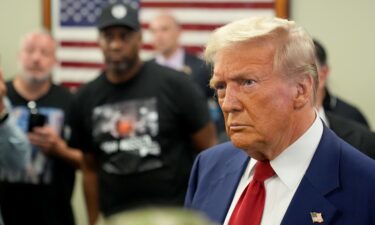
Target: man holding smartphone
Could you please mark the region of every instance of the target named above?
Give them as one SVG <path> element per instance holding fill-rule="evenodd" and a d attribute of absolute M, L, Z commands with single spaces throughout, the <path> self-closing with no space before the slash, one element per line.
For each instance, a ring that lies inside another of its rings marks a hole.
<path fill-rule="evenodd" d="M 51 80 L 51 73 L 56 61 L 55 53 L 56 45 L 54 40 L 49 33 L 41 31 L 27 34 L 22 40 L 18 56 L 19 72 L 12 81 L 6 83 L 8 96 L 13 106 L 12 115 L 16 118 L 17 124 L 27 135 L 32 147 L 31 158 L 27 165 L 26 170 L 21 172 L 2 168 L 0 172 L 0 199 L 4 223 L 8 225 L 27 224 L 36 224 L 55 225 L 59 224 L 72 225 L 74 221 L 70 202 L 74 182 L 75 168 L 80 165 L 81 157 L 81 151 L 69 148 L 66 143 L 67 117 L 72 98 L 71 94 L 63 88 L 53 84 Z"/>

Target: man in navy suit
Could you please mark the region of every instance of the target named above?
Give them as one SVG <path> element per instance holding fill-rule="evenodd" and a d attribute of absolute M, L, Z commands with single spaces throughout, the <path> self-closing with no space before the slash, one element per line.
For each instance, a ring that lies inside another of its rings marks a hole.
<path fill-rule="evenodd" d="M 186 51 L 180 44 L 180 37 L 182 33 L 182 30 L 180 25 L 176 18 L 171 14 L 167 12 L 161 12 L 150 21 L 150 29 L 152 36 L 152 40 L 156 53 L 154 61 L 159 64 L 185 73 L 200 87 L 207 99 L 209 106 L 212 120 L 214 121 L 217 129 L 219 142 L 223 142 L 228 140 L 224 127 L 224 122 L 222 117 L 222 113 L 215 100 L 213 90 L 209 87 L 209 83 L 211 71 L 208 65 L 201 59 L 197 56 Z"/>
<path fill-rule="evenodd" d="M 316 223 L 342 225 L 357 224 L 366 225 L 375 224 L 375 172 L 375 162 L 339 138 L 321 122 L 314 107 L 317 86 L 319 82 L 314 55 L 314 45 L 310 36 L 294 22 L 275 18 L 253 17 L 231 23 L 215 31 L 206 46 L 205 58 L 215 66 L 210 85 L 216 90 L 220 106 L 224 114 L 226 129 L 231 141 L 217 146 L 201 153 L 196 159 L 191 175 L 185 206 L 203 212 L 213 220 L 222 224 L 241 225 L 233 222 L 238 214 L 237 208 L 245 201 L 241 194 L 252 189 L 253 177 L 258 164 L 269 164 L 275 174 L 262 183 L 265 194 L 259 225 L 303 225 Z M 247 222 L 254 222 L 252 216 Z M 254 213 L 250 209 L 247 214 Z"/>

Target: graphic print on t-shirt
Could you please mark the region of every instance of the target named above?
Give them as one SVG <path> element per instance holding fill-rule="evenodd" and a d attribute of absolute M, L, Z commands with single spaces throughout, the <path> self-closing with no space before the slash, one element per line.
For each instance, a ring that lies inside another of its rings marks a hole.
<path fill-rule="evenodd" d="M 120 102 L 113 104 L 108 104 L 96 107 L 93 112 L 93 134 L 94 141 L 102 153 L 106 155 L 106 159 L 101 168 L 106 172 L 113 174 L 131 174 L 156 169 L 164 166 L 160 157 L 161 153 L 160 144 L 154 140 L 159 131 L 158 122 L 157 103 L 154 97 L 149 99 L 143 99 Z"/>
<path fill-rule="evenodd" d="M 25 171 L 16 171 L 1 169 L 0 172 L 0 179 L 5 180 L 11 182 L 16 182 L 36 184 L 47 184 L 51 183 L 52 179 L 52 160 L 42 152 L 42 150 L 35 146 L 33 146 L 32 149 L 30 162 L 28 164 Z M 49 107 L 40 107 L 37 112 L 47 117 L 46 123 L 55 130 L 57 134 L 61 134 L 62 132 L 64 120 L 64 113 L 61 109 Z M 13 114 L 17 122 L 17 124 L 26 134 L 29 123 L 30 110 L 24 106 L 18 106 L 13 108 Z"/>

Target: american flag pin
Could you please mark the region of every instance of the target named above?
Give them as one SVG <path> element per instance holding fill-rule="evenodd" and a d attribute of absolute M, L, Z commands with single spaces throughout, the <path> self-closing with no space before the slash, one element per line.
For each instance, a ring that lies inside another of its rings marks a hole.
<path fill-rule="evenodd" d="M 322 213 L 318 212 L 310 212 L 311 218 L 313 223 L 323 223 L 324 221 L 323 216 L 322 218 Z"/>

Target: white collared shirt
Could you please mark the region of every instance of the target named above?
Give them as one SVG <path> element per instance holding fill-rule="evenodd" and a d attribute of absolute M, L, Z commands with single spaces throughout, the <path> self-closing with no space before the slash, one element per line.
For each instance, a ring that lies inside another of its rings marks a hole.
<path fill-rule="evenodd" d="M 185 55 L 184 51 L 182 48 L 178 48 L 175 53 L 170 57 L 168 59 L 166 58 L 162 55 L 161 54 L 157 55 L 155 59 L 158 64 L 171 68 L 172 68 L 178 71 L 183 71 L 184 67 Z"/>
<path fill-rule="evenodd" d="M 327 127 L 331 127 L 330 126 L 327 116 L 323 107 L 320 107 L 318 110 L 318 114 L 319 116 L 323 121 L 326 125 Z"/>
<path fill-rule="evenodd" d="M 283 217 L 310 163 L 320 141 L 323 131 L 323 124 L 318 115 L 311 126 L 304 134 L 272 161 L 270 163 L 276 174 L 276 175 L 270 178 L 265 181 L 266 194 L 265 205 L 261 225 L 272 225 L 281 224 Z M 251 159 L 240 181 L 224 222 L 224 225 L 228 224 L 231 215 L 242 193 L 253 177 L 253 169 L 257 161 L 255 159 Z"/>

